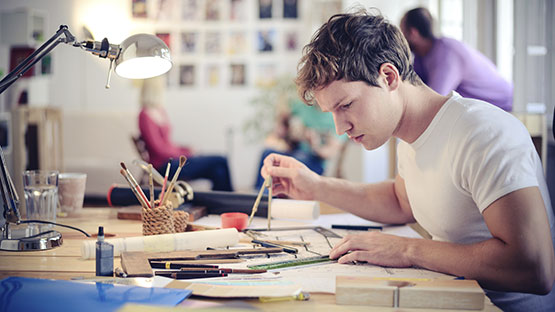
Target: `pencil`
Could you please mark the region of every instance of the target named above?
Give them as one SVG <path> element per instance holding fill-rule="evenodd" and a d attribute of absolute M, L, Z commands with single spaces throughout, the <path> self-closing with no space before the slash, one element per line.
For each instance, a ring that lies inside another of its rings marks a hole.
<path fill-rule="evenodd" d="M 337 229 L 356 230 L 367 231 L 372 229 L 381 230 L 384 228 L 381 226 L 360 225 L 342 225 L 334 224 L 330 227 L 333 229 Z"/>
<path fill-rule="evenodd" d="M 152 164 L 150 164 L 148 165 L 149 173 L 149 181 L 150 199 L 150 204 L 151 208 L 154 208 L 154 195 L 153 176 L 153 168 Z"/>
<path fill-rule="evenodd" d="M 187 157 L 183 155 L 181 155 L 179 159 L 179 166 L 176 171 L 168 187 L 167 193 L 170 194 L 174 187 L 178 177 L 182 168 L 185 164 L 187 160 Z M 163 199 L 165 200 L 161 203 L 163 204 L 168 199 Z"/>
<path fill-rule="evenodd" d="M 256 274 L 263 273 L 267 272 L 267 270 L 261 269 L 233 269 L 229 268 L 209 269 L 187 268 L 181 268 L 180 271 L 185 272 L 192 273 L 196 272 L 201 273 L 217 273 L 238 274 Z"/>
<path fill-rule="evenodd" d="M 168 178 L 171 165 L 171 158 L 168 162 L 164 178 L 164 180 L 162 188 L 160 195 L 160 199 L 159 206 L 161 206 L 164 198 L 165 192 L 165 190 L 167 183 Z"/>
<path fill-rule="evenodd" d="M 157 269 L 176 269 L 187 268 L 208 269 L 216 269 L 219 267 L 216 265 L 194 264 L 172 263 L 174 262 L 150 262 L 151 267 Z"/>
<path fill-rule="evenodd" d="M 274 243 L 266 241 L 259 240 L 253 239 L 251 242 L 255 244 L 258 244 L 264 247 L 277 248 L 282 248 L 284 252 L 290 253 L 292 254 L 296 254 L 298 253 L 298 249 L 291 247 L 286 246 L 279 244 Z"/>
<path fill-rule="evenodd" d="M 219 277 L 223 277 L 227 276 L 227 273 L 198 273 L 176 272 L 164 272 L 156 271 L 154 275 L 167 277 L 177 279 L 187 279 L 206 278 Z"/>

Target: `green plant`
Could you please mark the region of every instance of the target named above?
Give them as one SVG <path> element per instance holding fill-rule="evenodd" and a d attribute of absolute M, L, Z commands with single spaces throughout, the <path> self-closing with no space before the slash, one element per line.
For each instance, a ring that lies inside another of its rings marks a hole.
<path fill-rule="evenodd" d="M 251 104 L 253 115 L 244 122 L 243 129 L 248 141 L 252 143 L 261 141 L 271 132 L 274 127 L 277 114 L 281 111 L 290 110 L 292 104 L 298 97 L 294 80 L 291 76 L 282 76 L 270 84 L 259 86 L 259 90 L 256 96 L 249 101 L 250 106 Z"/>

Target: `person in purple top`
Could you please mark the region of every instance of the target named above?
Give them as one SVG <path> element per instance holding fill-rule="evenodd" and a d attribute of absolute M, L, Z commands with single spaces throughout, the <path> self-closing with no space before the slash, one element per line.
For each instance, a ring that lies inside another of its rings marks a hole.
<path fill-rule="evenodd" d="M 429 11 L 425 8 L 416 8 L 407 12 L 401 20 L 401 29 L 414 55 L 414 70 L 427 85 L 440 94 L 445 95 L 454 90 L 464 97 L 479 99 L 493 104 L 507 111 L 512 111 L 513 90 L 512 84 L 501 77 L 494 64 L 486 57 L 476 50 L 457 40 L 444 37 L 435 37 L 433 33 L 433 19 Z"/>

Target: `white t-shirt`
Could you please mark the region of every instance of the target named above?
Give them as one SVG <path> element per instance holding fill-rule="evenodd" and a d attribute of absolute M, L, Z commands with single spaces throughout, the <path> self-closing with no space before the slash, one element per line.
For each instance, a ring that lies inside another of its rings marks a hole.
<path fill-rule="evenodd" d="M 513 191 L 532 186 L 539 186 L 547 211 L 552 237 L 554 241 L 554 216 L 540 160 L 525 126 L 513 116 L 494 106 L 482 101 L 463 98 L 455 92 L 451 92 L 449 99 L 438 112 L 428 127 L 418 139 L 411 144 L 401 141 L 398 147 L 398 168 L 400 176 L 404 179 L 409 202 L 414 216 L 418 223 L 430 233 L 435 240 L 464 244 L 480 242 L 492 237 L 483 219 L 482 212 L 497 199 Z M 492 302 L 504 310 L 553 310 L 555 306 L 555 290 L 548 295 L 542 296 L 527 294 L 486 291 Z"/>

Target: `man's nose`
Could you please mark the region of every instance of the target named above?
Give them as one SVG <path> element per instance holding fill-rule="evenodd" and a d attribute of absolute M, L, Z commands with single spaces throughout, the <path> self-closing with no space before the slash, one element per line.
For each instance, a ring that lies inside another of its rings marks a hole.
<path fill-rule="evenodd" d="M 351 124 L 345 120 L 346 119 L 340 117 L 335 114 L 333 114 L 334 124 L 335 124 L 336 132 L 338 135 L 342 135 L 343 134 L 352 128 Z"/>

